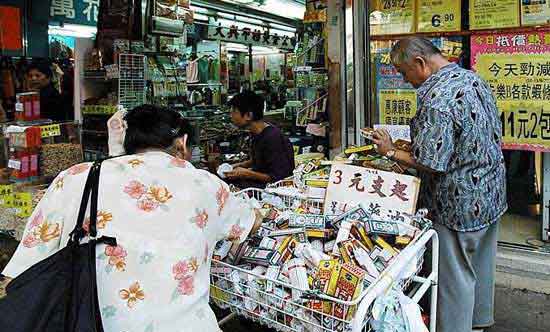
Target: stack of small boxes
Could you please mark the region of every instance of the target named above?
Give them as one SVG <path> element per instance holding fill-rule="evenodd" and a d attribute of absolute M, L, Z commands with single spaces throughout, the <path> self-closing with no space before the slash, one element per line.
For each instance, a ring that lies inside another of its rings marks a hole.
<path fill-rule="evenodd" d="M 260 305 L 266 301 L 260 298 L 255 301 L 245 301 L 246 309 L 251 312 L 256 312 L 260 315 L 269 315 L 271 320 L 280 320 L 283 312 L 296 315 L 295 308 L 284 304 L 295 303 L 308 309 L 307 313 L 325 326 L 339 322 L 352 320 L 356 308 L 320 298 L 319 293 L 344 301 L 354 301 L 370 285 L 376 280 L 389 264 L 421 231 L 413 225 L 411 216 L 399 215 L 392 211 L 383 211 L 360 206 L 340 216 L 329 216 L 301 214 L 289 211 L 279 211 L 271 206 L 264 205 L 264 223 L 259 232 L 242 245 L 236 246 L 228 242 L 219 242 L 213 255 L 216 259 L 266 277 L 269 282 L 263 283 L 252 282 L 240 274 L 213 264 L 213 274 L 226 272 L 234 274 L 229 279 L 233 283 L 225 284 L 220 280 L 220 288 L 231 287 L 239 284 L 244 297 L 234 298 L 233 302 L 248 297 L 256 297 L 263 292 L 273 294 L 275 298 L 288 300 L 274 306 L 279 310 L 269 310 Z M 390 216 L 398 216 L 401 221 L 390 220 Z M 248 293 L 252 289 L 262 290 Z M 292 288 L 286 287 L 282 284 L 289 284 Z M 272 279 L 283 283 L 273 283 Z"/>

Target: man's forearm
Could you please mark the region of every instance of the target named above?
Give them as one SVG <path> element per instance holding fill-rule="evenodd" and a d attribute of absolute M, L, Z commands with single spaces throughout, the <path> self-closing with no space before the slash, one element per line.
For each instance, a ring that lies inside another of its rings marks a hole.
<path fill-rule="evenodd" d="M 250 170 L 249 170 L 246 175 L 246 179 L 263 183 L 267 183 L 271 182 L 272 178 L 267 174 Z"/>
<path fill-rule="evenodd" d="M 417 163 L 410 152 L 405 151 L 397 149 L 395 154 L 393 158 L 394 161 L 404 164 L 409 167 L 412 168 L 416 169 L 420 171 L 432 173 L 435 171 L 431 169 L 421 165 Z"/>
<path fill-rule="evenodd" d="M 1 278 L 0 276 L 0 298 L 3 298 L 6 294 L 6 288 L 11 281 L 13 279 L 6 277 L 2 276 Z"/>
<path fill-rule="evenodd" d="M 239 168 L 237 167 L 247 168 L 251 168 L 252 166 L 252 160 L 249 160 L 233 165 L 233 168 Z"/>

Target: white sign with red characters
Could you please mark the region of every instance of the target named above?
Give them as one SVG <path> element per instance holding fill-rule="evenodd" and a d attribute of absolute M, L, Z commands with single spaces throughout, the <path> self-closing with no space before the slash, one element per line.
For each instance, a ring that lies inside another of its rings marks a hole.
<path fill-rule="evenodd" d="M 325 202 L 324 211 L 325 215 L 338 215 L 348 211 L 361 203 L 365 205 L 373 204 L 381 208 L 412 214 L 416 213 L 416 207 L 420 186 L 420 179 L 412 176 L 405 175 L 373 169 L 341 164 L 337 164 L 332 166 Z"/>

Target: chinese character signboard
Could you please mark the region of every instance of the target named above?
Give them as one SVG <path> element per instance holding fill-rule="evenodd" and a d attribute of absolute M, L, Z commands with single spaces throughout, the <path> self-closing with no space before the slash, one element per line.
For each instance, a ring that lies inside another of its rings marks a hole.
<path fill-rule="evenodd" d="M 420 180 L 416 177 L 355 166 L 345 165 L 333 165 L 331 171 L 325 202 L 325 209 L 324 213 L 327 215 L 337 215 L 346 212 L 362 203 L 366 205 L 371 203 L 378 204 L 381 208 L 398 211 L 411 214 L 415 213 L 420 184 Z"/>
<path fill-rule="evenodd" d="M 471 42 L 472 66 L 489 84 L 493 90 L 501 116 L 504 148 L 535 151 L 550 151 L 550 30 L 540 30 L 542 31 L 502 34 L 488 34 L 472 35 Z"/>
<path fill-rule="evenodd" d="M 380 121 L 381 124 L 397 125 L 409 125 L 412 118 L 416 113 L 417 109 L 417 95 L 415 90 L 409 89 L 395 89 L 391 90 L 385 89 L 380 89 L 378 94 Z"/>
<path fill-rule="evenodd" d="M 461 31 L 461 1 L 453 0 L 418 0 L 418 25 L 417 32 L 438 32 Z"/>
<path fill-rule="evenodd" d="M 470 27 L 472 30 L 487 29 L 494 29 L 520 26 L 520 19 L 519 0 L 470 0 Z"/>
<path fill-rule="evenodd" d="M 521 5 L 521 17 L 522 25 L 539 25 L 550 24 L 550 0 L 522 0 Z"/>
<path fill-rule="evenodd" d="M 95 26 L 97 25 L 98 19 L 100 0 L 52 0 L 50 8 L 50 16 L 53 20 L 57 20 L 66 23 Z"/>
<path fill-rule="evenodd" d="M 272 33 L 268 30 L 263 31 L 258 29 L 246 28 L 240 29 L 236 26 L 227 27 L 215 26 L 215 22 L 211 22 L 208 28 L 208 39 L 225 41 L 230 42 L 260 46 L 271 47 L 275 47 L 280 49 L 293 50 L 296 44 L 296 38 L 283 35 L 279 35 L 276 33 Z"/>

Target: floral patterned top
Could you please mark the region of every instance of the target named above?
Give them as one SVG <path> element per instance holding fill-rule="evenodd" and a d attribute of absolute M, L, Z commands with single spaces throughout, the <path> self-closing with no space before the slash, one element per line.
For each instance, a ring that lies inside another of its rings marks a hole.
<path fill-rule="evenodd" d="M 255 218 L 254 210 L 245 202 L 233 196 L 225 183 L 207 172 L 195 169 L 192 165 L 162 152 L 149 152 L 142 154 L 122 157 L 106 161 L 102 164 L 97 226 L 99 235 L 116 237 L 117 247 L 102 245 L 97 246 L 97 264 L 98 294 L 105 332 L 148 332 L 219 331 L 216 319 L 208 304 L 209 296 L 209 277 L 211 258 L 216 242 L 226 238 L 240 243 L 245 240 L 253 226 Z M 90 164 L 80 164 L 60 174 L 50 187 L 30 218 L 21 243 L 3 274 L 13 278 L 66 245 L 69 234 L 75 226 L 80 202 Z"/>

